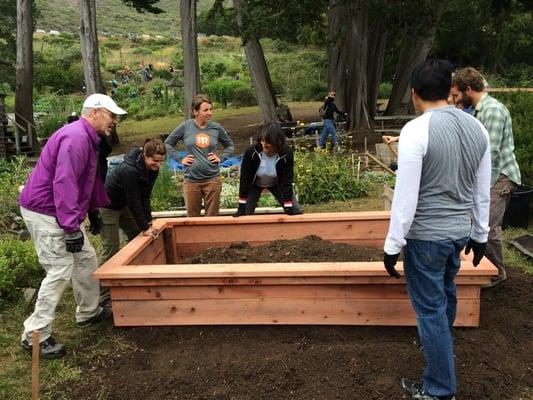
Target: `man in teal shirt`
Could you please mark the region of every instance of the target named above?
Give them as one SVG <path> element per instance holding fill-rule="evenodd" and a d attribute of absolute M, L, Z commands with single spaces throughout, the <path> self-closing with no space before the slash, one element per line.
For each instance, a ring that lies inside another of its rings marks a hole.
<path fill-rule="evenodd" d="M 459 70 L 454 74 L 452 83 L 451 94 L 455 103 L 462 103 L 464 107 L 474 106 L 473 114 L 487 129 L 490 139 L 492 168 L 491 173 L 491 198 L 489 223 L 490 229 L 489 237 L 485 255 L 499 270 L 499 275 L 492 280 L 491 287 L 507 279 L 503 257 L 502 234 L 502 224 L 504 215 L 512 194 L 521 183 L 521 177 L 519 167 L 515 158 L 511 116 L 507 108 L 500 102 L 488 94 L 485 90 L 485 82 L 480 72 L 470 66 Z"/>

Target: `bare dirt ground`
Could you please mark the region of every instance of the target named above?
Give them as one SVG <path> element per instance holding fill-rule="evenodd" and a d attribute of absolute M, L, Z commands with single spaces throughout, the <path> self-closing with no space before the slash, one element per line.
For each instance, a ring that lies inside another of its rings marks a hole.
<path fill-rule="evenodd" d="M 67 363 L 81 370 L 81 381 L 53 389 L 50 397 L 56 399 L 104 400 L 216 399 L 220 400 L 269 399 L 406 399 L 398 384 L 401 377 L 420 378 L 424 367 L 423 355 L 413 343 L 417 330 L 411 327 L 311 326 L 195 326 L 189 327 L 103 328 L 79 349 L 71 349 L 66 358 Z M 455 349 L 458 380 L 458 399 L 510 400 L 533 399 L 533 322 L 531 318 L 533 277 L 510 268 L 508 281 L 495 288 L 483 290 L 481 300 L 481 326 L 477 328 L 455 329 Z M 259 256 L 262 261 L 275 260 L 274 253 L 282 256 L 285 262 L 291 261 L 293 254 L 308 255 L 308 261 L 341 261 L 348 257 L 355 257 L 347 245 L 337 245 L 313 237 L 298 241 L 280 241 L 259 248 L 251 248 L 243 244 L 234 245 L 223 252 L 225 262 L 242 262 L 242 256 L 251 262 Z M 104 340 L 109 350 L 87 357 L 83 351 Z M 207 259 L 213 257 L 215 249 L 196 257 Z"/>

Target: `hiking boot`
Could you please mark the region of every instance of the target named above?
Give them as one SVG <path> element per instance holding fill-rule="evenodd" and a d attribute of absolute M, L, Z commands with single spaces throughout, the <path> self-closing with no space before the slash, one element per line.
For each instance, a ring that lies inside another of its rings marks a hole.
<path fill-rule="evenodd" d="M 422 384 L 418 382 L 404 378 L 401 378 L 401 386 L 405 391 L 411 395 L 411 399 L 416 400 L 456 400 L 455 396 L 445 396 L 441 397 L 433 396 L 425 393 Z"/>
<path fill-rule="evenodd" d="M 482 286 L 482 288 L 490 288 L 495 286 L 507 280 L 507 276 L 506 271 L 503 271 L 502 273 L 495 277 L 491 278 L 491 283 Z"/>
<path fill-rule="evenodd" d="M 39 343 L 40 353 L 40 358 L 47 359 L 52 359 L 59 358 L 63 357 L 66 353 L 66 349 L 61 343 L 57 343 L 54 338 L 51 336 L 44 341 Z M 33 347 L 25 338 L 21 343 L 22 348 L 31 352 Z"/>
<path fill-rule="evenodd" d="M 111 308 L 102 308 L 99 314 L 96 315 L 84 321 L 77 322 L 78 327 L 86 327 L 111 319 L 113 314 Z"/>

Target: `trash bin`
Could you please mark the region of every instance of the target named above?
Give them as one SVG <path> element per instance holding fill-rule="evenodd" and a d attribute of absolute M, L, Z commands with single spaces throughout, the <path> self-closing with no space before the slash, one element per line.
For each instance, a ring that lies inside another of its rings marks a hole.
<path fill-rule="evenodd" d="M 505 213 L 502 226 L 504 229 L 508 227 L 515 227 L 527 229 L 528 227 L 528 221 L 530 217 L 530 199 L 533 194 L 533 188 L 521 184 L 516 191 L 511 196 L 509 206 Z"/>

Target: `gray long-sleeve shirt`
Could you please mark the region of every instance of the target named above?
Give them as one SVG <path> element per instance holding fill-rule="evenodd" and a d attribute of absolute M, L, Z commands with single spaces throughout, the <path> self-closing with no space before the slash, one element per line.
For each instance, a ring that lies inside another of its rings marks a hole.
<path fill-rule="evenodd" d="M 479 242 L 486 242 L 489 230 L 488 224 L 490 197 L 490 150 L 487 130 L 476 119 L 452 106 L 425 111 L 423 115 L 405 125 L 400 136 L 398 166 L 389 230 L 384 249 L 387 254 L 398 254 L 406 242 L 406 238 L 420 240 L 433 241 L 450 239 L 455 240 L 468 236 Z"/>
<path fill-rule="evenodd" d="M 213 178 L 219 175 L 219 165 L 211 162 L 207 158 L 208 153 L 213 153 L 217 150 L 219 141 L 225 149 L 220 157 L 222 162 L 231 156 L 234 150 L 234 144 L 220 124 L 209 120 L 207 126 L 203 129 L 197 126 L 194 119 L 189 119 L 180 124 L 168 137 L 165 142 L 169 156 L 175 154 L 174 147 L 179 141 L 183 141 L 186 152 L 194 156 L 194 161 L 192 165 L 185 167 L 185 179 L 192 181 L 205 181 Z"/>

